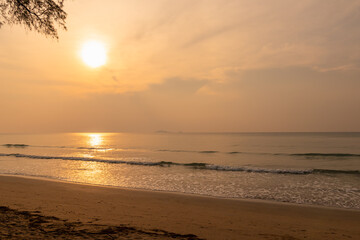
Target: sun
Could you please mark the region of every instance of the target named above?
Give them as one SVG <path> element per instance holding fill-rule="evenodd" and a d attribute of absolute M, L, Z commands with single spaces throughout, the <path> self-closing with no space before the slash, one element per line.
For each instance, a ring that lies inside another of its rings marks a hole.
<path fill-rule="evenodd" d="M 96 68 L 101 66 L 105 64 L 107 56 L 106 55 L 106 51 L 105 47 L 103 43 L 96 41 L 92 40 L 84 43 L 84 44 L 81 51 L 81 57 L 84 62 L 84 63 L 93 68 Z"/>

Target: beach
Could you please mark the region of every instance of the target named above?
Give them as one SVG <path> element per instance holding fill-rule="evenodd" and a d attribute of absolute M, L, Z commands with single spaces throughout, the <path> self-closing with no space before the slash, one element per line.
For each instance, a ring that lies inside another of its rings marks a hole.
<path fill-rule="evenodd" d="M 360 240 L 360 40 L 360 0 L 296 1 L 281 0 L 260 2 L 251 0 L 175 1 L 165 0 L 145 1 L 76 1 L 54 0 L 0 1 L 0 239 L 61 239 L 242 240 L 252 239 L 305 240 Z"/>
<path fill-rule="evenodd" d="M 15 216 L 17 224 L 8 224 L 2 220 L 0 232 L 0 239 L 38 239 L 44 236 L 67 239 L 84 239 L 92 237 L 96 239 L 207 239 L 358 239 L 360 235 L 358 225 L 360 221 L 360 211 L 264 201 L 246 200 L 220 198 L 165 192 L 127 189 L 111 187 L 80 184 L 13 176 L 0 176 L 0 193 L 1 218 L 10 221 Z"/>

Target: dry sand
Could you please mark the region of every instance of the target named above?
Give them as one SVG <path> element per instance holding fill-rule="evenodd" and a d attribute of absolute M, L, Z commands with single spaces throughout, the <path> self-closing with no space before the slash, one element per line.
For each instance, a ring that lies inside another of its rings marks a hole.
<path fill-rule="evenodd" d="M 0 175 L 0 223 L 0 239 L 134 239 L 286 239 L 360 239 L 360 211 L 267 202 L 225 199 L 171 193 L 134 190 L 86 185 Z"/>

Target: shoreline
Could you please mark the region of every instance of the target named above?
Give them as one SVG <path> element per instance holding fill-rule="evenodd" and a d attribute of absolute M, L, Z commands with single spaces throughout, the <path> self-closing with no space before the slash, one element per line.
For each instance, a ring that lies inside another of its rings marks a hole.
<path fill-rule="evenodd" d="M 312 208 L 320 208 L 332 210 L 356 211 L 360 212 L 360 209 L 354 208 L 345 208 L 329 206 L 310 204 L 298 203 L 286 202 L 282 202 L 273 200 L 261 199 L 239 198 L 224 197 L 220 196 L 216 196 L 201 194 L 189 193 L 172 191 L 160 190 L 156 190 L 141 188 L 134 188 L 118 186 L 96 184 L 71 181 L 64 180 L 53 178 L 34 176 L 27 175 L 5 174 L 0 174 L 0 177 L 11 177 L 29 179 L 44 181 L 48 181 L 58 183 L 64 183 L 88 186 L 94 187 L 115 189 L 129 191 L 135 191 L 153 193 L 181 195 L 193 197 L 230 200 L 236 201 L 240 201 L 252 203 L 278 204 L 281 205 L 295 206 Z"/>
<path fill-rule="evenodd" d="M 360 219 L 360 211 L 351 209 L 343 209 L 283 203 L 279 202 L 251 201 L 236 199 L 217 198 L 178 193 L 132 189 L 65 182 L 56 180 L 35 179 L 31 177 L 0 175 L 0 205 L 18 211 L 35 211 L 45 216 L 51 216 L 71 222 L 90 223 L 90 222 L 110 227 L 125 226 L 144 232 L 154 229 L 183 236 L 191 234 L 201 239 L 291 239 L 335 239 L 360 238 L 360 233 L 358 226 Z"/>

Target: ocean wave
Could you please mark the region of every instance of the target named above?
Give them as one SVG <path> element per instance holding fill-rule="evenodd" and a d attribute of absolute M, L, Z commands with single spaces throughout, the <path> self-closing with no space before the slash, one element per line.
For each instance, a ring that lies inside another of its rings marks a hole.
<path fill-rule="evenodd" d="M 85 150 L 113 150 L 113 148 L 109 148 L 97 147 L 76 147 L 76 149 Z"/>
<path fill-rule="evenodd" d="M 313 157 L 329 157 L 333 158 L 348 157 L 360 157 L 360 154 L 350 153 L 276 153 L 256 152 L 245 152 L 237 151 L 223 152 L 215 150 L 199 151 L 201 150 L 189 150 L 169 149 L 161 149 L 157 151 L 165 152 L 169 152 L 180 153 L 184 152 L 201 153 L 206 153 L 210 154 L 219 153 L 225 153 L 231 155 L 243 154 L 260 155 L 264 155 L 285 156 L 293 156 L 308 157 L 306 158 Z"/>
<path fill-rule="evenodd" d="M 315 173 L 319 173 L 336 174 L 360 174 L 360 170 L 340 170 L 324 169 L 314 169 L 313 172 Z"/>
<path fill-rule="evenodd" d="M 210 150 L 198 150 L 200 151 L 192 150 L 185 150 L 169 149 L 160 149 L 156 151 L 165 152 L 176 152 L 176 153 L 180 152 L 184 152 L 199 153 L 210 154 L 217 153 L 220 151 Z"/>
<path fill-rule="evenodd" d="M 170 149 L 160 149 L 156 151 L 163 152 L 195 152 L 197 151 L 183 150 L 178 150 L 174 149 L 176 150 Z"/>
<path fill-rule="evenodd" d="M 75 161 L 98 162 L 110 164 L 125 164 L 129 165 L 150 166 L 157 166 L 164 167 L 179 166 L 188 167 L 196 169 L 211 170 L 220 171 L 243 172 L 262 173 L 285 174 L 295 174 L 299 175 L 303 174 L 360 174 L 360 170 L 344 170 L 322 169 L 273 169 L 269 168 L 247 167 L 227 166 L 210 164 L 206 163 L 179 163 L 168 161 L 153 162 L 139 161 L 128 161 L 122 160 L 104 159 L 90 158 L 78 157 L 56 156 L 47 156 L 31 155 L 15 153 L 0 153 L 0 157 L 15 157 L 19 158 L 42 159 L 71 160 Z"/>
<path fill-rule="evenodd" d="M 10 148 L 12 147 L 19 148 L 24 148 L 30 146 L 26 144 L 3 144 L 2 146 Z"/>
<path fill-rule="evenodd" d="M 293 156 L 297 156 L 314 157 L 359 157 L 360 155 L 360 154 L 342 153 L 297 153 L 293 154 L 289 154 L 289 155 Z"/>
<path fill-rule="evenodd" d="M 111 150 L 114 148 L 96 147 L 83 147 L 65 146 L 44 146 L 36 145 L 18 144 L 12 144 L 8 143 L 6 144 L 0 145 L 1 146 L 8 147 L 8 148 L 12 147 L 23 148 L 27 147 L 44 148 L 53 148 L 70 149 L 89 150 Z"/>
<path fill-rule="evenodd" d="M 319 153 L 315 152 L 301 153 L 277 153 L 255 152 L 250 152 L 234 151 L 224 152 L 216 150 L 196 150 L 174 149 L 159 149 L 154 151 L 162 152 L 185 153 L 215 154 L 219 153 L 221 154 L 238 155 L 242 154 L 261 155 L 286 156 L 296 157 L 313 158 L 356 158 L 360 157 L 360 153 Z M 112 148 L 104 147 L 92 147 L 58 146 L 42 146 L 23 144 L 16 144 L 8 143 L 6 144 L 0 145 L 9 148 L 24 148 L 28 147 L 58 148 L 77 149 L 82 150 L 96 150 L 100 151 L 109 150 L 132 150 L 132 149 L 111 147 Z M 141 149 L 144 150 L 151 150 L 149 149 Z M 134 149 L 135 150 L 142 150 L 140 149 Z"/>
<path fill-rule="evenodd" d="M 227 152 L 227 154 L 241 154 L 243 152 L 233 151 L 231 152 Z"/>
<path fill-rule="evenodd" d="M 217 153 L 220 151 L 213 151 L 209 150 L 211 151 L 197 151 L 200 153 L 212 154 L 213 153 Z"/>

